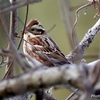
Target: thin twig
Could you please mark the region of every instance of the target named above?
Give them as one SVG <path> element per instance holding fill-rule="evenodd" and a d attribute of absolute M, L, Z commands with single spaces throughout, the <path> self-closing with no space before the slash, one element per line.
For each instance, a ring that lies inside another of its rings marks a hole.
<path fill-rule="evenodd" d="M 17 31 L 17 9 L 16 9 L 10 12 L 10 30 L 9 35 L 11 38 L 15 46 L 16 44 L 16 43 L 14 35 Z M 8 78 L 13 77 L 13 71 L 14 63 L 14 59 L 13 59 L 10 57 L 7 58 L 8 63 L 5 70 L 5 74 L 3 78 L 4 80 L 4 78 Z M 9 0 L 10 4 L 13 5 L 18 1 L 16 0 Z M 12 50 L 11 44 L 9 42 L 8 47 L 7 49 L 9 50 Z M 8 74 L 8 72 L 9 72 L 9 73 Z"/>
<path fill-rule="evenodd" d="M 17 49 L 19 49 L 23 39 L 24 33 L 26 26 L 28 16 L 29 6 L 30 5 L 25 6 L 27 7 L 26 10 L 26 15 L 24 27 L 23 29 L 21 38 L 18 46 Z"/>
<path fill-rule="evenodd" d="M 70 0 L 63 0 L 65 1 L 64 5 L 65 4 L 67 5 L 65 6 L 67 11 L 66 12 L 68 13 L 67 17 L 68 15 L 68 20 L 70 27 L 70 32 L 71 34 L 71 30 L 74 22 L 72 13 L 70 9 L 71 7 Z M 75 46 L 79 43 L 77 33 L 75 29 L 73 30 L 74 34 L 74 37 L 75 41 L 73 45 L 73 48 L 71 49 L 75 48 Z M 71 42 L 72 42 L 72 37 L 70 33 L 70 37 L 67 38 L 71 38 Z M 70 43 L 70 44 L 71 44 L 72 43 Z"/>
<path fill-rule="evenodd" d="M 76 93 L 79 89 L 75 89 L 75 91 L 70 94 L 65 100 L 70 100 Z"/>
<path fill-rule="evenodd" d="M 80 11 L 85 8 L 89 6 L 93 5 L 93 2 L 90 3 L 90 2 L 82 6 L 77 9 L 75 15 L 76 15 L 76 19 L 72 28 L 72 35 L 73 45 L 75 41 L 74 36 L 74 29 L 78 21 L 79 15 L 79 11 Z"/>
<path fill-rule="evenodd" d="M 19 49 L 22 41 L 23 36 L 25 29 L 27 21 L 28 13 L 28 8 L 29 8 L 27 4 L 27 6 L 26 15 L 24 27 L 22 34 L 22 36 L 19 44 L 17 49 Z M 11 72 L 12 66 L 11 68 L 13 61 L 14 60 L 12 60 L 9 65 L 9 67 L 6 72 L 3 78 L 3 79 L 7 77 Z M 17 16 L 16 15 L 16 17 L 17 17 Z"/>
<path fill-rule="evenodd" d="M 46 32 L 48 33 L 53 30 L 56 26 L 56 24 L 55 24 Z"/>
<path fill-rule="evenodd" d="M 7 30 L 4 18 L 2 14 L 0 14 L 0 18 L 3 26 L 6 34 L 12 46 L 13 51 L 12 54 L 14 51 L 14 55 L 17 61 L 20 65 L 21 67 L 25 72 L 29 70 L 22 61 L 18 51 L 17 50 L 17 49 L 9 36 L 8 30 Z"/>
<path fill-rule="evenodd" d="M 4 66 L 8 63 L 4 60 L 4 56 L 2 55 L 0 55 L 1 57 L 0 67 Z"/>

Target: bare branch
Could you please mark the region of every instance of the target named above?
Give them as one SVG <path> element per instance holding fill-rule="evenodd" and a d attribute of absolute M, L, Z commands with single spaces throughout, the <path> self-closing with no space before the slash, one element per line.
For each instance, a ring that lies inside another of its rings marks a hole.
<path fill-rule="evenodd" d="M 33 91 L 40 88 L 44 88 L 59 84 L 59 85 L 62 84 L 70 83 L 72 85 L 76 87 L 79 87 L 81 89 L 83 88 L 80 83 L 81 81 L 82 83 L 83 79 L 81 75 L 81 74 L 83 74 L 78 72 L 76 67 L 78 67 L 74 65 L 72 66 L 64 65 L 66 66 L 63 66 L 59 68 L 58 67 L 46 69 L 47 70 L 38 70 L 33 73 L 32 71 L 22 75 L 19 77 L 11 79 L 7 79 L 3 81 L 0 82 L 0 99 L 2 99 L 2 98 L 11 96 L 11 92 L 13 97 L 14 95 L 15 97 L 15 95 L 24 93 L 29 91 Z"/>
<path fill-rule="evenodd" d="M 92 3 L 88 3 L 84 5 L 83 5 L 77 9 L 75 15 L 76 13 L 76 19 L 72 28 L 72 37 L 73 43 L 74 43 L 76 39 L 75 38 L 74 39 L 75 35 L 74 29 L 78 21 L 79 15 L 79 11 L 80 11 L 84 8 L 85 8 L 94 4 L 94 2 L 90 2 Z"/>
<path fill-rule="evenodd" d="M 17 49 L 19 49 L 22 42 L 24 33 L 26 26 L 28 15 L 29 5 L 25 6 L 27 7 L 26 11 L 26 15 L 24 27 L 23 29 L 21 38 Z"/>
<path fill-rule="evenodd" d="M 66 56 L 67 58 L 68 59 L 73 62 L 77 62 L 81 60 L 85 51 L 90 45 L 93 41 L 94 39 L 100 31 L 100 18 L 93 27 L 89 29 L 87 33 L 85 35 L 81 42 L 76 46 L 74 50 L 70 52 L 71 53 Z"/>
<path fill-rule="evenodd" d="M 4 66 L 8 63 L 4 60 L 4 56 L 2 54 L 1 57 L 0 67 L 3 66 Z"/>
<path fill-rule="evenodd" d="M 2 100 L 29 100 L 35 95 L 31 92 L 28 92 L 22 95 L 18 95 L 10 98 L 6 98 Z"/>

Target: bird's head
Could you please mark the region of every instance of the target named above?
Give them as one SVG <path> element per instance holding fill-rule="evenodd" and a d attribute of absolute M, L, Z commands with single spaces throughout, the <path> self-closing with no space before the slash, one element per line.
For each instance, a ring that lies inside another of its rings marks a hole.
<path fill-rule="evenodd" d="M 41 24 L 37 19 L 32 19 L 27 23 L 24 34 L 29 37 L 37 37 L 42 35 L 45 34 L 45 30 L 43 26 Z"/>

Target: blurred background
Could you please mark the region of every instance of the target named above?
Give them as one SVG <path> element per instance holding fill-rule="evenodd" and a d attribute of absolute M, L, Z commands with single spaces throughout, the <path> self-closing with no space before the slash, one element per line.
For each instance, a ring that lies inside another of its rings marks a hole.
<path fill-rule="evenodd" d="M 40 21 L 47 31 L 53 27 L 54 26 L 55 26 L 48 34 L 53 38 L 58 45 L 59 47 L 65 55 L 69 54 L 73 47 L 71 41 L 72 43 L 71 37 L 72 39 L 71 31 L 73 24 L 75 20 L 75 12 L 78 7 L 87 3 L 87 0 L 41 0 L 43 1 L 35 4 L 31 4 L 29 7 L 28 21 L 31 19 L 37 19 Z M 96 12 L 97 12 L 94 8 L 93 6 L 86 8 L 79 12 L 79 20 L 77 25 L 75 29 L 76 31 L 75 37 L 77 37 L 77 41 L 80 42 L 83 37 L 88 30 L 88 29 L 92 27 L 98 19 L 98 18 L 95 19 L 93 18 Z M 99 37 L 100 35 L 98 35 L 95 40 L 91 45 L 86 51 L 84 55 L 86 59 L 87 62 L 90 62 L 94 60 L 98 59 L 100 49 L 99 51 L 100 40 Z M 71 92 L 66 89 L 56 89 L 58 90 L 53 90 L 53 95 L 60 100 L 64 100 L 70 93 Z M 6 49 L 8 44 L 8 42 L 4 31 L 0 22 L 0 49 Z M 26 14 L 26 6 L 25 6 L 18 9 L 18 15 L 20 19 L 24 22 Z M 23 25 L 19 20 L 18 22 L 18 33 L 21 37 L 21 32 L 19 32 L 23 29 Z M 8 0 L 1 0 L 3 1 L 0 5 L 1 8 L 4 5 L 9 5 L 9 4 Z M 9 30 L 9 13 L 6 13 L 5 15 L 7 23 L 8 28 Z M 20 69 L 16 63 L 15 69 L 15 73 L 18 74 L 20 71 Z M 1 79 L 4 73 L 4 68 L 3 66 L 0 70 L 0 77 Z M 17 43 L 19 42 L 19 39 L 16 39 Z M 22 51 L 22 47 L 21 45 L 20 51 Z M 34 98 L 30 99 L 33 100 Z"/>

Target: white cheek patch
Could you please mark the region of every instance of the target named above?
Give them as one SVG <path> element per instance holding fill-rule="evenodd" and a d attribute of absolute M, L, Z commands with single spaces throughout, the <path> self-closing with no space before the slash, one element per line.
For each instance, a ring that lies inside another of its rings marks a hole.
<path fill-rule="evenodd" d="M 24 34 L 24 38 L 26 41 L 28 37 L 33 38 L 41 36 L 42 35 L 35 35 L 29 32 L 26 34 Z"/>

